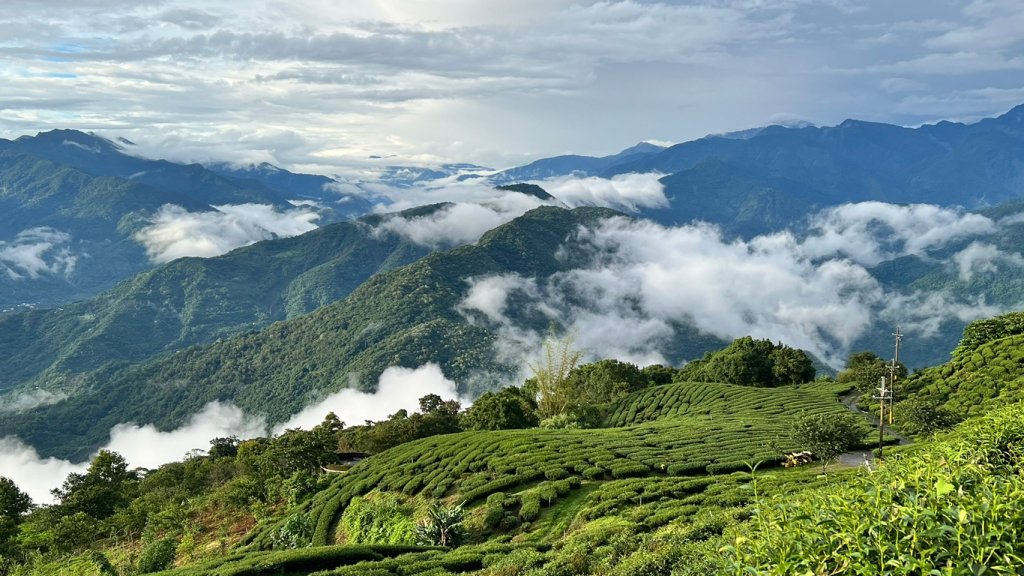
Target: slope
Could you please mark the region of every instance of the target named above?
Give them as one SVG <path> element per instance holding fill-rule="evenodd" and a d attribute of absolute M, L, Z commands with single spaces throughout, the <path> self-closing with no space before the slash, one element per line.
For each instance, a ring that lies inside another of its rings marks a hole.
<path fill-rule="evenodd" d="M 110 362 L 137 362 L 166 351 L 172 351 L 264 327 L 276 321 L 299 316 L 344 297 L 375 273 L 410 263 L 426 254 L 429 250 L 393 234 L 376 234 L 371 224 L 383 218 L 375 215 L 372 219 L 333 224 L 296 237 L 261 242 L 215 258 L 182 258 L 138 275 L 89 300 L 49 310 L 0 315 L 0 391 L 20 386 L 40 388 L 63 394 L 71 393 L 80 376 Z M 444 207 L 417 208 L 417 213 Z"/>
<path fill-rule="evenodd" d="M 1017 312 L 990 319 L 975 321 L 968 325 L 959 346 L 954 351 L 951 360 L 945 364 L 927 368 L 912 374 L 904 384 L 904 396 L 936 402 L 958 419 L 982 415 L 1004 406 L 1020 403 L 1024 398 L 1024 313 Z"/>
<path fill-rule="evenodd" d="M 0 422 L 0 435 L 17 434 L 46 454 L 80 454 L 103 442 L 110 428 L 121 421 L 152 422 L 163 428 L 177 426 L 212 400 L 231 400 L 249 412 L 266 414 L 272 422 L 281 422 L 318 397 L 356 383 L 362 389 L 372 388 L 381 372 L 389 366 L 417 367 L 432 361 L 440 365 L 448 377 L 477 392 L 494 386 L 514 368 L 494 355 L 495 335 L 487 328 L 470 321 L 457 310 L 470 278 L 499 272 L 540 278 L 573 266 L 572 258 L 562 258 L 561 245 L 578 227 L 593 224 L 616 213 L 607 209 L 583 208 L 571 211 L 547 207 L 539 208 L 484 235 L 477 244 L 430 255 L 410 265 L 373 276 L 341 302 L 326 306 L 308 315 L 272 325 L 260 332 L 245 334 L 204 347 L 194 347 L 133 367 L 110 364 L 82 379 L 77 394 L 57 404 L 14 415 Z M 522 319 L 543 330 L 549 320 L 539 315 Z M 696 339 L 694 347 L 718 343 Z"/>

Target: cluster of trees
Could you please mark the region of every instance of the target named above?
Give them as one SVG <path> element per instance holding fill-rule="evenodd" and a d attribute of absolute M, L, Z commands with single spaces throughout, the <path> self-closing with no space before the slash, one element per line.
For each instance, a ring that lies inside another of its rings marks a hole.
<path fill-rule="evenodd" d="M 811 359 L 806 352 L 780 343 L 776 344 L 767 339 L 759 340 L 747 336 L 735 340 L 724 349 L 705 354 L 704 358 L 689 363 L 675 373 L 675 381 L 717 382 L 762 387 L 770 387 L 808 382 L 814 380 L 816 372 Z"/>

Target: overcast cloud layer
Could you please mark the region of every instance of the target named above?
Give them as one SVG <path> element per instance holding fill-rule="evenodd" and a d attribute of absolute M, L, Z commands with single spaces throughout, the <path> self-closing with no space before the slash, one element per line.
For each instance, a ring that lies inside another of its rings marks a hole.
<path fill-rule="evenodd" d="M 762 125 L 771 120 L 804 119 L 829 125 L 850 117 L 912 125 L 941 118 L 968 119 L 998 113 L 1024 101 L 1024 4 L 1014 0 L 816 0 L 571 1 L 567 0 L 349 0 L 255 0 L 244 5 L 228 1 L 164 0 L 143 3 L 126 0 L 8 0 L 0 17 L 0 134 L 9 137 L 51 128 L 78 128 L 133 139 L 155 155 L 183 160 L 269 161 L 285 167 L 327 172 L 405 162 L 470 161 L 499 168 L 558 153 L 608 154 L 642 139 L 678 142 L 711 133 Z"/>

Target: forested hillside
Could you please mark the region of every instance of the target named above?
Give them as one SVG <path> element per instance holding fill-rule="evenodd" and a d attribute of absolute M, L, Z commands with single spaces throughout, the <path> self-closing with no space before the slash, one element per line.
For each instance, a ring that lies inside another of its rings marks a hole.
<path fill-rule="evenodd" d="M 13 574 L 118 574 L 169 569 L 165 574 L 378 574 L 427 575 L 714 574 L 840 571 L 887 575 L 895 564 L 954 574 L 999 573 L 1018 565 L 1022 552 L 1014 535 L 1021 526 L 1016 501 L 1021 495 L 1019 451 L 1024 444 L 1019 401 L 986 413 L 935 439 L 925 438 L 865 467 L 842 464 L 780 468 L 789 450 L 811 449 L 828 460 L 876 440 L 867 419 L 850 413 L 839 399 L 851 386 L 827 379 L 766 387 L 755 379 L 728 384 L 677 381 L 689 373 L 662 366 L 638 367 L 610 360 L 580 366 L 563 354 L 538 367 L 522 389 L 511 388 L 467 409 L 433 396 L 421 399 L 419 413 L 400 413 L 380 422 L 348 426 L 329 416 L 311 431 L 293 430 L 271 439 L 213 438 L 209 450 L 139 477 L 115 454 L 101 453 L 85 473 L 71 477 L 57 493 L 58 504 L 26 514 L 17 486 L 0 485 L 10 505 L 6 532 L 0 532 L 0 565 Z M 991 343 L 1014 338 L 1021 323 L 1014 316 L 973 323 L 956 354 L 969 355 Z M 770 341 L 739 361 L 753 366 L 771 357 Z M 519 417 L 555 404 L 564 408 L 544 421 Z M 595 411 L 606 415 L 608 428 L 579 429 Z M 719 354 L 736 360 L 735 350 L 748 346 L 742 338 Z M 892 507 L 893 514 L 879 516 L 879 501 Z M 480 429 L 501 421 L 513 429 Z M 904 402 L 923 399 L 910 389 Z"/>
<path fill-rule="evenodd" d="M 215 258 L 181 258 L 134 277 L 92 299 L 53 309 L 0 315 L 0 351 L 3 356 L 0 391 L 14 387 L 36 387 L 66 394 L 75 392 L 75 383 L 81 376 L 111 362 L 139 362 L 163 352 L 174 351 L 242 333 L 257 331 L 276 321 L 297 317 L 345 297 L 373 274 L 411 263 L 430 251 L 396 234 L 377 233 L 369 221 L 353 221 L 326 226 L 301 236 L 258 243 Z M 372 222 L 379 222 L 382 216 L 374 216 Z"/>

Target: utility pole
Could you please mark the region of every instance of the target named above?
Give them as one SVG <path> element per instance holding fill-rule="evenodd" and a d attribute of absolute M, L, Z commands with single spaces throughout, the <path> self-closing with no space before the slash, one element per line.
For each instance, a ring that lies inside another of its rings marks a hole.
<path fill-rule="evenodd" d="M 880 402 L 879 421 L 879 458 L 883 458 L 884 440 L 884 430 L 887 416 L 886 411 L 888 405 L 888 420 L 891 425 L 893 421 L 893 407 L 895 387 L 898 379 L 899 350 L 903 334 L 899 325 L 892 335 L 895 341 L 894 346 L 894 356 L 889 366 L 889 374 L 888 379 L 883 374 L 878 390 L 878 394 L 872 397 Z"/>
<path fill-rule="evenodd" d="M 886 406 L 887 402 L 891 402 L 892 396 L 892 392 L 891 388 L 887 388 L 887 379 L 882 375 L 878 394 L 872 398 L 880 401 L 879 426 L 879 459 L 883 459 L 884 435 L 885 419 Z"/>
<path fill-rule="evenodd" d="M 897 326 L 896 330 L 892 335 L 895 341 L 894 348 L 894 356 L 890 365 L 890 377 L 889 381 L 890 385 L 889 414 L 889 424 L 893 424 L 893 405 L 896 386 L 898 377 L 897 372 L 897 367 L 899 363 L 899 358 L 900 346 L 903 335 L 899 326 Z"/>

